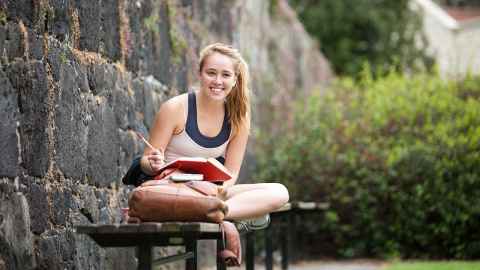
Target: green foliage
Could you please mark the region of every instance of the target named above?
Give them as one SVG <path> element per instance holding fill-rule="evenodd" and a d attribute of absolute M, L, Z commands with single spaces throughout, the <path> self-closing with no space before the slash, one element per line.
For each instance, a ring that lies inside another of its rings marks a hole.
<path fill-rule="evenodd" d="M 174 3 L 167 2 L 167 12 L 169 20 L 169 31 L 170 43 L 172 50 L 172 58 L 171 56 L 172 61 L 175 65 L 179 65 L 182 61 L 182 57 L 183 57 L 188 46 L 187 42 L 183 36 L 180 33 L 178 26 L 175 22 L 175 19 L 177 15 L 177 8 Z"/>
<path fill-rule="evenodd" d="M 144 19 L 144 22 L 143 20 L 146 29 L 147 29 L 158 35 L 159 33 L 158 24 L 160 20 L 159 15 L 156 13 L 152 12 L 152 14 Z"/>
<path fill-rule="evenodd" d="M 303 0 L 291 0 L 290 2 L 296 10 L 307 31 L 319 41 L 322 51 L 330 61 L 336 73 L 342 75 L 357 76 L 362 69 L 363 63 L 367 61 L 371 63 L 374 71 L 382 73 L 393 66 L 399 69 L 416 70 L 430 67 L 432 60 L 426 57 L 418 41 L 422 36 L 420 35 L 421 23 L 420 17 L 408 7 L 409 0 L 392 1 L 388 0 L 359 0 L 353 1 L 349 0 L 327 1 Z"/>
<path fill-rule="evenodd" d="M 362 256 L 405 257 L 480 258 L 480 235 L 478 231 L 480 224 L 480 192 L 480 77 L 469 77 L 461 82 L 445 82 L 436 75 L 419 74 L 409 77 L 392 72 L 383 78 L 374 79 L 366 68 L 360 80 L 343 79 L 333 84 L 326 94 L 314 94 L 306 101 L 298 105 L 293 129 L 284 132 L 283 138 L 271 138 L 266 134 L 259 134 L 257 179 L 266 180 L 277 179 L 288 186 L 292 200 L 304 200 L 323 201 L 330 203 L 331 207 L 317 223 L 323 234 L 331 235 L 340 255 L 348 257 Z"/>

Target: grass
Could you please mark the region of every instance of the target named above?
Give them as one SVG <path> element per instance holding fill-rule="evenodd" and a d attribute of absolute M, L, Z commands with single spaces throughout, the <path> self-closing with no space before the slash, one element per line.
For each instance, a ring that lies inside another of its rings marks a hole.
<path fill-rule="evenodd" d="M 440 262 L 395 262 L 385 267 L 385 270 L 480 270 L 480 261 L 473 262 L 447 261 Z"/>

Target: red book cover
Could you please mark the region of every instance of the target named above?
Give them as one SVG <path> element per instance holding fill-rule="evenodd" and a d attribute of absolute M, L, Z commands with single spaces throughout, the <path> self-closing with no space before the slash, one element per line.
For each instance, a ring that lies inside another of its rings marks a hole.
<path fill-rule="evenodd" d="M 159 173 L 168 168 L 175 168 L 181 170 L 182 172 L 189 173 L 203 174 L 204 180 L 212 182 L 221 182 L 229 180 L 233 177 L 230 174 L 220 162 L 213 158 L 207 158 L 209 159 L 198 157 L 182 157 L 166 164 L 160 169 Z"/>

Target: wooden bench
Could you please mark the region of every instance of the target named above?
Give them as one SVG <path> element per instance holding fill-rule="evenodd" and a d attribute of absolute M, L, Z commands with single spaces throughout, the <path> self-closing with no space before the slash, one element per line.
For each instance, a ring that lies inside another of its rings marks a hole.
<path fill-rule="evenodd" d="M 154 265 L 158 265 L 180 260 L 186 260 L 186 270 L 197 269 L 197 244 L 198 240 L 211 239 L 215 239 L 217 243 L 217 250 L 224 250 L 224 244 L 222 238 L 222 233 L 218 224 L 210 223 L 199 223 L 169 222 L 164 223 L 146 222 L 138 224 L 125 224 L 99 225 L 92 224 L 76 226 L 76 232 L 80 234 L 85 234 L 89 236 L 99 245 L 103 247 L 138 247 L 138 270 L 151 270 Z M 159 246 L 185 246 L 185 253 L 182 254 L 163 257 L 154 261 L 152 256 L 153 252 L 153 248 Z M 225 263 L 217 258 L 217 269 L 226 269 Z"/>
<path fill-rule="evenodd" d="M 152 265 L 158 265 L 180 260 L 186 260 L 186 269 L 197 269 L 197 244 L 199 240 L 214 239 L 217 243 L 217 250 L 224 250 L 224 245 L 220 225 L 212 223 L 198 223 L 170 222 L 164 223 L 147 222 L 139 224 L 87 225 L 76 226 L 77 233 L 89 235 L 96 243 L 103 247 L 138 247 L 138 270 L 152 269 Z M 273 226 L 269 226 L 264 233 L 265 249 L 266 253 L 265 262 L 266 270 L 273 270 L 273 238 L 278 239 L 280 244 L 282 269 L 287 270 L 290 262 L 297 259 L 295 251 L 299 235 L 298 219 L 301 215 L 318 211 L 325 211 L 330 206 L 326 203 L 310 202 L 291 202 L 270 214 Z M 185 253 L 161 258 L 157 260 L 152 261 L 152 249 L 157 246 L 185 246 Z M 246 234 L 246 253 L 245 258 L 246 270 L 254 270 L 255 246 L 255 231 Z M 225 263 L 217 258 L 217 269 L 226 269 Z"/>

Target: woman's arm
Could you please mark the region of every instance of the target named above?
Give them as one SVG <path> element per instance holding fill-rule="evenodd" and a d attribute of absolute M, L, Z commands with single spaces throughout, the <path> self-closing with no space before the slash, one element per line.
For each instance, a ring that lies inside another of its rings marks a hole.
<path fill-rule="evenodd" d="M 230 141 L 227 148 L 226 152 L 225 161 L 225 166 L 232 175 L 232 179 L 224 182 L 223 186 L 227 187 L 235 184 L 237 180 L 243 159 L 248 139 L 249 132 L 250 122 L 251 121 L 247 120 L 236 133 Z"/>
<path fill-rule="evenodd" d="M 140 162 L 142 170 L 143 171 L 148 174 L 153 175 L 161 168 L 164 163 L 164 151 L 174 133 L 183 128 L 182 124 L 184 119 L 184 111 L 182 101 L 182 96 L 172 98 L 161 105 L 159 110 L 156 115 L 150 131 L 149 142 L 158 150 L 153 150 L 148 147 L 145 147 L 143 155 Z"/>

